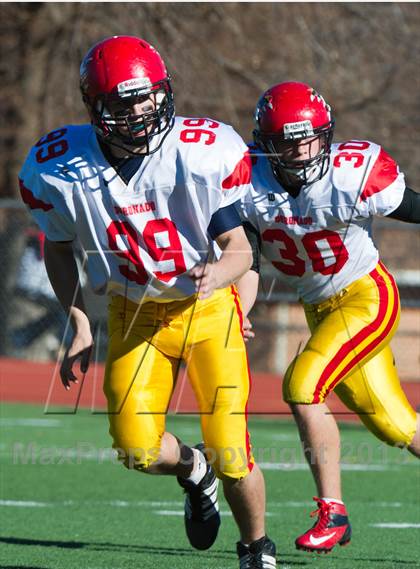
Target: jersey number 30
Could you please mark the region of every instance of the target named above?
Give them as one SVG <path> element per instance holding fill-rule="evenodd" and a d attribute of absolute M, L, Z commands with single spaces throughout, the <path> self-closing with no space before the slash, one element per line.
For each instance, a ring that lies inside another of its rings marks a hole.
<path fill-rule="evenodd" d="M 329 230 L 322 230 L 306 234 L 302 239 L 302 244 L 310 259 L 311 259 L 313 271 L 326 275 L 336 274 L 340 271 L 347 261 L 349 257 L 348 252 L 339 234 Z M 298 249 L 293 239 L 283 229 L 267 229 L 262 235 L 263 240 L 271 243 L 278 242 L 282 243 L 284 247 L 278 250 L 283 261 L 272 261 L 273 266 L 285 274 L 300 277 L 305 273 L 305 260 L 298 256 Z M 318 244 L 320 240 L 325 240 L 328 244 L 330 251 L 333 255 L 333 262 L 327 264 L 323 256 L 320 248 Z"/>
<path fill-rule="evenodd" d="M 170 270 L 164 271 L 154 271 L 155 278 L 167 282 L 176 276 L 186 271 L 186 266 L 182 250 L 182 245 L 175 224 L 168 218 L 147 221 L 142 236 L 146 248 L 151 258 L 156 262 L 172 261 Z M 120 273 L 129 280 L 143 286 L 148 282 L 149 277 L 140 255 L 139 235 L 136 229 L 127 221 L 113 221 L 108 227 L 107 231 L 109 247 L 118 256 L 126 260 L 126 264 L 119 265 Z M 126 250 L 121 250 L 117 241 L 118 237 L 125 240 Z M 157 244 L 159 239 L 162 244 Z"/>

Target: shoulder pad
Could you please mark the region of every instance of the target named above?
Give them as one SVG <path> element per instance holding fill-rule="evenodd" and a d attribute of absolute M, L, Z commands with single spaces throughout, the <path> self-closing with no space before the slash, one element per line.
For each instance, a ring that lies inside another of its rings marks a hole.
<path fill-rule="evenodd" d="M 40 173 L 48 173 L 54 171 L 58 165 L 62 166 L 77 155 L 79 156 L 83 150 L 91 131 L 91 126 L 87 124 L 85 125 L 69 125 L 56 129 L 41 137 L 32 148 L 27 159 L 30 163 L 32 168 L 34 168 Z"/>
<path fill-rule="evenodd" d="M 337 189 L 348 192 L 357 192 L 360 200 L 365 201 L 368 197 L 385 189 L 395 181 L 399 172 L 396 162 L 378 145 L 369 141 L 352 140 L 332 145 L 331 160 L 333 172 L 333 183 Z"/>

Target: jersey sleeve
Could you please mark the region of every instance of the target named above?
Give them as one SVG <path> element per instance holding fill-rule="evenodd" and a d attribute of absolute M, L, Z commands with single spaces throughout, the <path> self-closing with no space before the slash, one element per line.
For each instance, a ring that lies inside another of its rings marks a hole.
<path fill-rule="evenodd" d="M 385 152 L 382 147 L 370 141 L 350 140 L 343 143 L 335 144 L 331 154 L 332 172 L 332 183 L 337 202 L 342 210 L 340 216 L 349 217 L 369 218 L 373 216 L 386 216 L 398 207 L 402 200 L 405 187 L 404 176 L 394 159 Z"/>
<path fill-rule="evenodd" d="M 251 161 L 248 148 L 238 133 L 229 125 L 219 123 L 214 146 L 208 146 L 212 156 L 207 158 L 212 161 L 211 172 L 211 185 L 216 188 L 219 195 L 217 202 L 217 208 L 223 208 L 240 200 L 247 192 L 249 188 L 251 180 Z"/>
<path fill-rule="evenodd" d="M 75 223 L 75 214 L 71 197 L 72 185 L 67 182 L 62 181 L 45 171 L 41 171 L 34 159 L 31 151 L 19 174 L 19 188 L 22 199 L 36 222 L 49 241 L 72 241 L 76 238 Z M 69 194 L 66 200 L 65 193 Z"/>
<path fill-rule="evenodd" d="M 399 169 L 397 164 L 392 157 L 387 154 L 380 146 L 375 157 L 377 158 L 372 157 L 370 167 L 360 195 L 360 201 L 365 207 L 369 215 L 386 216 L 397 208 L 401 204 L 406 186 L 404 175 Z"/>
<path fill-rule="evenodd" d="M 256 146 L 250 143 L 247 147 L 250 160 L 251 175 L 249 184 L 247 186 L 247 190 L 242 194 L 238 210 L 242 221 L 248 221 L 257 228 L 258 226 L 258 218 L 256 205 L 254 203 L 254 191 L 252 174 L 252 170 L 256 168 L 257 160 L 255 153 L 259 151 Z"/>
<path fill-rule="evenodd" d="M 242 225 L 242 222 L 238 210 L 239 201 L 235 203 L 218 209 L 213 215 L 207 230 L 214 241 L 219 235 Z"/>
<path fill-rule="evenodd" d="M 224 176 L 221 184 L 222 194 L 222 198 L 221 207 L 225 207 L 241 199 L 248 193 L 251 181 L 251 160 L 247 146 L 238 143 L 237 152 L 233 152 L 231 148 L 225 163 Z"/>

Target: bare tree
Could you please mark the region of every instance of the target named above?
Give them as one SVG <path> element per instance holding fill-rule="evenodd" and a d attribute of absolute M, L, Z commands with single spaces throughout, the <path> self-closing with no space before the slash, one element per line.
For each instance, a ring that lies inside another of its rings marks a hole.
<path fill-rule="evenodd" d="M 78 90 L 78 68 L 83 55 L 90 45 L 109 35 L 126 34 L 142 36 L 158 48 L 167 63 L 173 79 L 178 115 L 211 116 L 234 125 L 246 140 L 250 139 L 253 126 L 253 109 L 262 91 L 274 83 L 286 80 L 304 80 L 320 90 L 332 106 L 337 120 L 337 138 L 367 138 L 380 143 L 395 157 L 414 185 L 419 178 L 420 166 L 416 151 L 419 146 L 418 94 L 420 90 L 418 63 L 420 59 L 420 5 L 415 3 L 185 3 L 0 3 L 0 39 L 2 58 L 0 66 L 0 87 L 2 104 L 0 111 L 0 197 L 18 196 L 17 173 L 31 144 L 48 131 L 67 123 L 86 121 L 86 114 Z M 0 208 L 0 257 L 3 269 L 0 273 L 0 298 L 6 298 L 13 283 L 16 265 L 22 246 L 21 229 L 23 218 L 8 215 Z M 0 320 L 7 323 L 6 307 L 0 302 Z"/>

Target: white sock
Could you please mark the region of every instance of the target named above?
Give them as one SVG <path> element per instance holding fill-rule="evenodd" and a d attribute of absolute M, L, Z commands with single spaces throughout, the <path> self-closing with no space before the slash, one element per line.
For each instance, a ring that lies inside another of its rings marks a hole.
<path fill-rule="evenodd" d="M 342 501 L 334 498 L 322 497 L 324 498 L 320 498 L 325 502 L 327 503 L 334 502 L 340 504 L 345 504 Z"/>
<path fill-rule="evenodd" d="M 194 455 L 194 465 L 190 475 L 186 480 L 193 482 L 195 484 L 199 484 L 203 478 L 206 473 L 207 469 L 207 463 L 204 454 L 200 451 L 198 449 L 192 448 L 192 451 Z"/>

